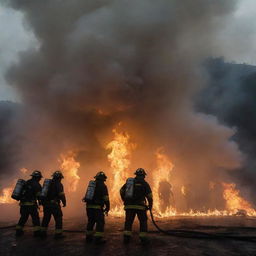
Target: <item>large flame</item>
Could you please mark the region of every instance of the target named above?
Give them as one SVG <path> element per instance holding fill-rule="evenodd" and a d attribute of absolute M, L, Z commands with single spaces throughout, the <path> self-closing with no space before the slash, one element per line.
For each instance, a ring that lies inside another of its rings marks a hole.
<path fill-rule="evenodd" d="M 64 175 L 67 179 L 66 179 L 68 182 L 68 191 L 71 192 L 75 192 L 77 189 L 78 183 L 80 178 L 78 174 L 78 171 L 80 167 L 80 163 L 75 160 L 75 158 L 76 154 L 74 152 L 70 151 L 66 154 L 62 154 L 60 157 L 61 167 L 62 171 L 63 169 Z"/>
<path fill-rule="evenodd" d="M 159 216 L 171 216 L 175 215 L 175 210 L 174 205 L 171 205 L 170 202 L 171 201 L 167 202 L 168 206 L 163 209 L 162 204 L 165 203 L 162 197 L 159 196 L 161 196 L 160 187 L 161 182 L 163 182 L 168 185 L 169 183 L 169 191 L 167 191 L 170 197 L 169 199 L 171 200 L 172 195 L 171 188 L 171 177 L 170 179 L 171 172 L 174 166 L 168 157 L 164 152 L 164 148 L 158 148 L 156 152 L 156 157 L 157 167 L 153 172 L 153 182 L 154 180 L 153 187 L 154 209 Z"/>
<path fill-rule="evenodd" d="M 128 168 L 130 164 L 130 156 L 131 152 L 134 147 L 134 144 L 130 143 L 130 137 L 127 133 L 119 132 L 115 129 L 112 130 L 114 137 L 112 141 L 107 144 L 106 149 L 110 149 L 112 151 L 108 155 L 108 159 L 110 163 L 113 177 L 111 181 L 111 192 L 110 190 L 111 198 L 111 202 L 114 207 L 112 212 L 118 215 L 118 213 L 122 212 L 121 208 L 122 204 L 120 198 L 119 191 L 121 187 L 126 181 L 128 177 Z"/>
<path fill-rule="evenodd" d="M 234 214 L 235 214 L 242 210 L 247 212 L 246 213 L 246 214 L 251 215 L 255 215 L 256 213 L 251 204 L 240 196 L 240 193 L 238 189 L 236 189 L 236 185 L 233 183 L 229 184 L 227 183 L 223 183 L 224 190 L 223 195 L 223 196 L 226 201 L 226 206 L 227 210 Z"/>
<path fill-rule="evenodd" d="M 4 187 L 0 196 L 0 204 L 12 204 L 16 202 L 16 201 L 11 198 L 12 193 L 16 183 L 16 180 L 14 180 L 11 186 L 5 188 Z M 28 173 L 28 169 L 27 169 L 23 167 L 23 168 L 20 169 L 20 174 L 21 172 L 22 177 Z"/>
<path fill-rule="evenodd" d="M 235 184 L 231 183 L 222 183 L 223 187 L 223 197 L 226 201 L 226 210 L 222 211 L 216 210 L 207 210 L 202 212 L 191 209 L 186 212 L 177 212 L 174 200 L 171 202 L 169 197 L 167 201 L 163 196 L 160 188 L 163 183 L 169 185 L 167 196 L 171 197 L 172 193 L 171 188 L 173 171 L 174 165 L 167 154 L 164 152 L 164 148 L 162 147 L 157 149 L 155 154 L 156 168 L 147 174 L 153 178 L 151 186 L 153 191 L 154 205 L 154 212 L 157 217 L 186 216 L 222 216 L 241 215 L 256 216 L 256 211 L 251 204 L 242 197 Z M 107 144 L 106 149 L 111 151 L 108 155 L 108 159 L 110 163 L 112 175 L 110 179 L 110 198 L 112 206 L 111 213 L 116 216 L 121 216 L 124 214 L 123 205 L 120 198 L 119 191 L 121 187 L 126 181 L 130 174 L 128 170 L 131 163 L 131 155 L 132 151 L 135 147 L 135 144 L 131 143 L 129 134 L 125 132 L 120 132 L 120 124 L 117 128 L 112 130 L 113 134 L 113 139 Z M 76 161 L 76 153 L 70 151 L 65 154 L 62 154 L 59 159 L 61 168 L 68 184 L 68 190 L 73 193 L 77 190 L 79 179 L 78 171 L 80 167 L 80 163 Z M 15 180 L 12 185 L 2 189 L 0 196 L 0 204 L 5 204 L 16 203 L 11 198 L 12 191 L 15 185 Z M 184 200 L 189 193 L 189 187 L 183 185 L 179 188 Z M 210 181 L 209 186 L 209 190 L 214 192 L 216 183 Z M 28 171 L 26 168 L 21 168 L 20 173 L 22 176 L 27 175 Z M 165 207 L 162 207 L 164 202 Z"/>

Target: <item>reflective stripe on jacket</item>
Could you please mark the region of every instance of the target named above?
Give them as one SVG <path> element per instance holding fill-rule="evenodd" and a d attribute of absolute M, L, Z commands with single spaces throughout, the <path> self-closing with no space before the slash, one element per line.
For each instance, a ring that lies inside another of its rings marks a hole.
<path fill-rule="evenodd" d="M 141 205 L 125 205 L 124 209 L 126 210 L 129 209 L 146 210 L 146 207 Z"/>
<path fill-rule="evenodd" d="M 102 206 L 100 205 L 87 204 L 86 207 L 86 208 L 95 209 L 102 209 Z"/>

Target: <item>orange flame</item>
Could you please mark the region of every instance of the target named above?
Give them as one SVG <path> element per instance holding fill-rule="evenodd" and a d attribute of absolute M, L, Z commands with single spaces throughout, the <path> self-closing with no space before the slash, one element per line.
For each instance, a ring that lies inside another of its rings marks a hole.
<path fill-rule="evenodd" d="M 2 191 L 2 196 L 0 196 L 0 204 L 11 204 L 15 203 L 15 200 L 12 199 L 11 196 L 16 183 L 16 180 L 14 180 L 13 183 L 13 185 L 9 187 L 4 188 Z M 22 176 L 27 174 L 28 171 L 29 170 L 25 168 L 21 168 L 20 171 L 22 174 Z"/>
<path fill-rule="evenodd" d="M 128 176 L 127 170 L 130 164 L 130 156 L 131 152 L 135 145 L 129 142 L 130 137 L 127 133 L 123 133 L 119 132 L 113 128 L 114 138 L 111 142 L 107 144 L 106 149 L 111 149 L 111 151 L 108 155 L 108 160 L 109 160 L 113 176 L 111 183 L 111 200 L 116 208 L 111 212 L 116 215 L 120 215 L 122 206 L 119 194 L 119 191 L 122 185 L 125 183 Z"/>
<path fill-rule="evenodd" d="M 233 183 L 229 184 L 227 183 L 223 183 L 224 190 L 223 195 L 223 196 L 226 201 L 226 207 L 231 213 L 235 214 L 240 211 L 243 210 L 249 215 L 255 215 L 256 211 L 253 208 L 250 203 L 241 197 L 240 194 L 239 190 L 236 189 L 236 185 Z"/>
<path fill-rule="evenodd" d="M 181 187 L 181 192 L 183 196 L 186 196 L 187 194 L 187 190 L 185 186 L 183 184 Z"/>
<path fill-rule="evenodd" d="M 4 188 L 2 192 L 2 194 L 4 195 L 0 196 L 0 204 L 10 204 L 14 203 L 14 200 L 11 199 L 12 192 L 13 188 L 11 187 L 6 187 L 8 188 Z"/>
<path fill-rule="evenodd" d="M 166 216 L 171 216 L 175 215 L 176 211 L 174 207 L 170 205 L 164 210 L 161 207 L 161 199 L 159 193 L 160 183 L 162 182 L 166 182 L 170 185 L 170 175 L 172 170 L 174 166 L 165 153 L 163 148 L 158 148 L 156 152 L 156 156 L 157 166 L 156 170 L 154 170 L 153 175 L 153 181 L 154 179 L 153 188 L 154 208 L 159 215 L 163 217 Z"/>
<path fill-rule="evenodd" d="M 68 191 L 71 192 L 75 192 L 77 189 L 78 183 L 80 178 L 78 174 L 78 170 L 80 167 L 80 163 L 75 160 L 75 153 L 71 151 L 70 150 L 67 154 L 63 154 L 59 157 L 61 157 L 60 162 L 61 160 L 61 169 L 63 170 L 64 174 L 65 177 L 66 175 L 68 182 Z"/>

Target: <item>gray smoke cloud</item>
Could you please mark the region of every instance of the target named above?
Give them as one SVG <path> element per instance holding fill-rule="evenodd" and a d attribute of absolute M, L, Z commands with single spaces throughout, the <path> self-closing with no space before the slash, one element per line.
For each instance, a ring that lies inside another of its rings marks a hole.
<path fill-rule="evenodd" d="M 250 195 L 251 200 L 255 203 L 255 168 L 256 164 L 255 159 L 256 148 L 255 139 L 256 116 L 255 109 L 255 97 L 256 93 L 255 89 L 256 73 L 256 67 L 254 66 L 243 64 L 233 64 L 225 62 L 221 57 L 216 59 L 209 59 L 206 63 L 206 68 L 209 75 L 209 82 L 207 87 L 202 90 L 198 96 L 197 105 L 198 110 L 217 116 L 221 123 L 230 126 L 236 126 L 237 131 L 233 138 L 239 145 L 240 150 L 245 153 L 246 159 L 242 167 L 231 173 L 233 179 L 240 187 L 243 191 L 247 191 Z"/>
<path fill-rule="evenodd" d="M 76 0 L 72 1 L 64 0 L 27 1 L 7 0 L 7 5 L 25 13 L 26 26 L 32 30 L 40 44 L 39 49 L 30 49 L 22 53 L 18 63 L 10 68 L 5 76 L 20 95 L 24 109 L 22 120 L 15 128 L 27 138 L 22 145 L 22 163 L 29 167 L 53 168 L 60 153 L 70 149 L 78 151 L 78 157 L 85 170 L 82 176 L 88 173 L 88 165 L 106 161 L 107 153 L 103 145 L 106 139 L 111 137 L 111 129 L 119 122 L 123 122 L 125 129 L 139 145 L 134 153 L 140 155 L 131 167 L 144 166 L 151 171 L 152 163 L 145 160 L 153 157 L 157 148 L 163 146 L 174 163 L 178 182 L 200 183 L 201 186 L 196 186 L 199 194 L 208 186 L 208 181 L 222 177 L 226 170 L 239 168 L 243 157 L 237 145 L 231 138 L 235 133 L 235 129 L 222 125 L 214 116 L 197 112 L 194 106 L 194 98 L 204 86 L 207 80 L 201 65 L 202 60 L 211 55 L 222 44 L 217 40 L 219 32 L 235 8 L 237 1 L 203 0 L 158 0 L 106 0 L 90 1 Z"/>

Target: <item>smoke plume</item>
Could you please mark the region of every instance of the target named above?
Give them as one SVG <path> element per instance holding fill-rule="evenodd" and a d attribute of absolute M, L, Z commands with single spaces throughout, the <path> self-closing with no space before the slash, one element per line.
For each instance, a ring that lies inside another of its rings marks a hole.
<path fill-rule="evenodd" d="M 147 160 L 152 158 L 157 148 L 163 147 L 174 163 L 177 182 L 192 183 L 199 194 L 208 186 L 208 182 L 225 176 L 225 171 L 241 167 L 242 155 L 235 141 L 231 139 L 236 130 L 220 123 L 214 115 L 201 113 L 195 108 L 194 99 L 207 82 L 205 71 L 201 64 L 204 59 L 215 54 L 222 44 L 218 40 L 218 33 L 225 24 L 236 5 L 236 1 L 204 0 L 128 0 L 73 0 L 38 0 L 30 1 L 8 0 L 8 5 L 24 13 L 26 26 L 32 30 L 39 43 L 37 47 L 21 53 L 18 63 L 10 67 L 6 75 L 8 81 L 20 95 L 23 110 L 13 128 L 4 132 L 13 140 L 13 134 L 17 133 L 24 138 L 12 156 L 19 155 L 20 167 L 39 168 L 46 170 L 57 168 L 58 164 L 57 160 L 60 154 L 69 150 L 74 150 L 81 165 L 80 174 L 83 178 L 90 176 L 103 166 L 107 168 L 107 152 L 105 148 L 106 143 L 111 137 L 111 130 L 121 121 L 123 129 L 128 132 L 137 145 L 132 168 L 143 166 L 150 172 L 153 163 Z M 1 167 L 1 176 L 7 178 L 7 173 L 2 171 L 8 169 Z M 5 160 L 10 164 L 10 155 Z M 206 200 L 201 193 L 200 200 Z M 14 164 L 13 169 L 18 169 Z"/>
<path fill-rule="evenodd" d="M 236 134 L 233 136 L 233 140 L 237 142 L 241 151 L 243 152 L 246 158 L 242 167 L 231 173 L 230 174 L 235 182 L 248 193 L 248 188 L 250 191 L 250 197 L 255 204 L 255 176 L 254 172 L 256 164 L 255 159 L 256 148 L 255 137 L 256 118 L 255 107 L 255 97 L 256 93 L 255 89 L 256 73 L 256 67 L 244 64 L 232 64 L 224 62 L 222 58 L 210 59 L 204 63 L 209 74 L 209 81 L 208 86 L 198 94 L 197 109 L 205 113 L 217 116 L 221 123 L 229 126 L 236 127 Z"/>

